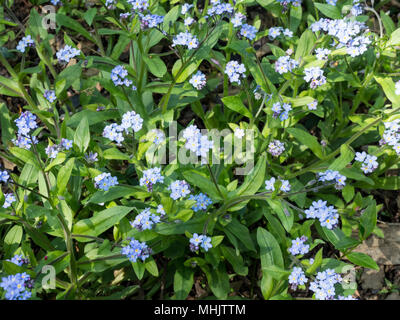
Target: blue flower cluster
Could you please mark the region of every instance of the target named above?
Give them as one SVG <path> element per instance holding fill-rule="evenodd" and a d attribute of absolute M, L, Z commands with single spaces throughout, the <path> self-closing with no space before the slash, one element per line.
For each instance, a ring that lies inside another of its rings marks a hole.
<path fill-rule="evenodd" d="M 143 124 L 143 120 L 138 113 L 137 115 L 134 111 L 130 111 L 123 114 L 121 125 L 114 123 L 105 127 L 103 131 L 103 137 L 107 138 L 120 144 L 123 140 L 124 142 L 123 131 L 129 134 L 130 128 L 135 132 L 141 130 Z"/>
<path fill-rule="evenodd" d="M 15 256 L 10 259 L 7 259 L 7 261 L 9 261 L 19 266 L 21 266 L 25 264 L 29 264 L 29 259 L 25 258 L 24 259 L 22 255 L 20 255 L 16 254 Z"/>
<path fill-rule="evenodd" d="M 291 71 L 299 66 L 299 63 L 295 60 L 290 58 L 290 56 L 282 56 L 278 58 L 278 59 L 275 63 L 275 71 L 279 73 L 279 74 L 283 74 Z"/>
<path fill-rule="evenodd" d="M 116 177 L 112 177 L 110 173 L 103 173 L 95 177 L 95 184 L 94 184 L 96 188 L 106 191 L 108 191 L 110 187 L 112 187 L 119 184 Z"/>
<path fill-rule="evenodd" d="M 357 300 L 357 298 L 354 298 L 354 297 L 350 295 L 346 296 L 339 295 L 337 298 L 337 300 Z"/>
<path fill-rule="evenodd" d="M 287 103 L 280 104 L 282 103 L 278 102 L 275 102 L 277 103 L 274 103 L 271 109 L 274 113 L 273 112 L 273 117 L 275 118 L 279 117 L 281 121 L 287 120 L 289 117 L 289 111 L 293 110 L 292 109 L 291 104 Z"/>
<path fill-rule="evenodd" d="M 333 47 L 339 48 L 346 47 L 346 53 L 354 57 L 358 56 L 366 52 L 371 41 L 368 37 L 361 34 L 363 32 L 368 29 L 365 23 L 354 20 L 348 20 L 342 19 L 334 20 L 323 18 L 313 23 L 310 27 L 313 32 L 324 31 L 329 35 L 334 37 L 334 41 L 332 44 Z M 361 8 L 356 6 L 354 13 L 358 13 Z"/>
<path fill-rule="evenodd" d="M 178 180 L 174 181 L 169 185 L 168 190 L 171 192 L 170 197 L 174 200 L 187 196 L 189 194 L 190 194 L 189 184 L 184 180 Z"/>
<path fill-rule="evenodd" d="M 192 35 L 190 32 L 181 32 L 173 38 L 173 42 L 172 47 L 179 45 L 183 46 L 187 46 L 188 49 L 193 49 L 197 48 L 199 43 L 197 37 Z"/>
<path fill-rule="evenodd" d="M 327 300 L 334 299 L 335 293 L 335 284 L 342 282 L 342 277 L 338 274 L 332 269 L 328 269 L 317 273 L 316 279 L 310 283 L 309 289 L 315 293 L 315 298 L 319 300 Z"/>
<path fill-rule="evenodd" d="M 111 79 L 113 82 L 115 86 L 120 86 L 124 85 L 128 87 L 132 84 L 132 81 L 127 79 L 128 73 L 124 66 L 120 65 L 118 65 L 112 69 L 111 72 Z"/>
<path fill-rule="evenodd" d="M 151 141 L 156 145 L 160 145 L 163 141 L 164 142 L 166 138 L 164 132 L 162 130 L 156 129 L 152 129 L 151 132 L 152 137 L 154 137 L 155 138 Z"/>
<path fill-rule="evenodd" d="M 38 141 L 36 137 L 30 137 L 30 132 L 38 127 L 36 120 L 36 115 L 35 115 L 28 111 L 26 111 L 20 115 L 20 117 L 15 120 L 16 126 L 18 127 L 17 138 L 12 140 L 15 145 L 21 148 L 30 149 L 32 142 L 37 145 Z"/>
<path fill-rule="evenodd" d="M 164 20 L 164 16 L 162 16 L 154 14 L 150 14 L 146 15 L 139 14 L 141 27 L 142 30 L 153 28 L 154 28 L 163 23 Z"/>
<path fill-rule="evenodd" d="M 201 71 L 197 71 L 196 74 L 193 75 L 189 81 L 189 83 L 193 85 L 193 87 L 197 89 L 197 90 L 201 90 L 206 84 L 206 77 Z"/>
<path fill-rule="evenodd" d="M 36 115 L 35 115 L 28 111 L 26 111 L 19 116 L 15 121 L 16 125 L 18 128 L 18 134 L 23 135 L 27 135 L 31 132 L 29 131 L 36 129 L 38 126 L 36 122 Z"/>
<path fill-rule="evenodd" d="M 156 224 L 160 222 L 160 217 L 150 212 L 150 208 L 146 208 L 146 209 L 136 216 L 134 221 L 130 222 L 131 226 L 141 231 L 144 230 L 149 230 L 152 228 L 153 224 Z"/>
<path fill-rule="evenodd" d="M 189 200 L 195 200 L 196 202 L 197 203 L 192 206 L 193 211 L 198 212 L 196 211 L 202 210 L 206 210 L 208 206 L 212 204 L 213 203 L 211 199 L 204 194 L 202 193 L 197 194 L 199 195 L 190 195 Z"/>
<path fill-rule="evenodd" d="M 287 7 L 285 6 L 291 5 L 295 7 L 297 7 L 301 6 L 302 0 L 277 0 L 281 5 Z"/>
<path fill-rule="evenodd" d="M 156 212 L 160 214 L 162 216 L 166 215 L 166 213 L 164 209 L 163 204 L 162 206 L 161 204 L 157 206 L 157 210 Z"/>
<path fill-rule="evenodd" d="M 240 35 L 250 40 L 253 40 L 256 36 L 257 30 L 254 26 L 246 24 L 243 24 L 241 29 L 240 31 Z"/>
<path fill-rule="evenodd" d="M 106 0 L 105 4 L 106 8 L 110 10 L 115 8 L 115 6 L 117 3 L 117 1 L 115 0 Z"/>
<path fill-rule="evenodd" d="M 57 157 L 58 153 L 63 151 L 71 149 L 74 141 L 63 138 L 62 137 L 60 144 L 58 144 L 48 145 L 45 150 L 46 154 L 48 157 L 53 159 Z"/>
<path fill-rule="evenodd" d="M 240 77 L 244 78 L 245 76 L 246 69 L 244 65 L 245 64 L 239 64 L 239 62 L 232 60 L 233 61 L 229 61 L 226 65 L 225 72 L 228 76 L 231 83 L 237 82 L 235 83 L 241 84 L 241 82 Z"/>
<path fill-rule="evenodd" d="M 378 157 L 370 155 L 365 152 L 356 152 L 356 154 L 355 161 L 360 162 L 362 163 L 361 168 L 362 171 L 367 174 L 367 173 L 371 173 L 377 169 L 379 165 L 380 164 L 376 161 Z"/>
<path fill-rule="evenodd" d="M 293 256 L 301 254 L 302 255 L 307 254 L 309 251 L 310 246 L 307 244 L 304 243 L 309 239 L 305 236 L 302 236 L 302 237 L 292 240 L 292 245 L 288 250 Z"/>
<path fill-rule="evenodd" d="M 98 161 L 98 157 L 97 159 L 98 154 L 96 153 L 92 153 L 94 152 L 90 151 L 89 154 L 85 154 L 85 160 L 89 163 L 93 163 Z"/>
<path fill-rule="evenodd" d="M 208 251 L 209 248 L 212 248 L 211 239 L 212 238 L 205 236 L 207 235 L 199 235 L 196 233 L 195 232 L 190 240 L 190 249 L 193 253 L 194 252 L 199 250 L 199 247 L 201 247 L 206 251 Z"/>
<path fill-rule="evenodd" d="M 55 91 L 53 90 L 45 90 L 44 95 L 43 95 L 45 99 L 46 99 L 51 103 L 53 103 L 57 98 L 55 94 Z"/>
<path fill-rule="evenodd" d="M 185 15 L 185 14 L 189 12 L 189 11 L 193 6 L 193 4 L 184 3 L 181 8 L 181 14 Z"/>
<path fill-rule="evenodd" d="M 321 182 L 330 181 L 334 181 L 336 182 L 335 187 L 337 189 L 342 189 L 346 184 L 346 182 L 345 182 L 347 178 L 343 175 L 339 174 L 339 171 L 327 170 L 326 171 L 318 173 L 318 181 L 323 181 Z"/>
<path fill-rule="evenodd" d="M 108 138 L 109 140 L 117 142 L 117 144 L 121 144 L 122 141 L 124 141 L 123 133 L 124 129 L 119 125 L 117 123 L 113 123 L 111 124 L 106 126 L 103 131 L 103 137 Z"/>
<path fill-rule="evenodd" d="M 131 6 L 132 4 L 132 9 L 136 11 L 143 11 L 148 9 L 149 5 L 149 1 L 147 0 L 127 0 L 127 1 Z"/>
<path fill-rule="evenodd" d="M 362 14 L 363 13 L 363 9 L 362 4 L 360 0 L 353 0 L 353 5 L 350 11 L 353 16 L 358 16 Z"/>
<path fill-rule="evenodd" d="M 193 152 L 198 156 L 200 156 L 204 158 L 207 157 L 208 152 L 213 148 L 214 142 L 211 140 L 209 140 L 207 135 L 202 135 L 199 129 L 195 125 L 191 125 L 183 131 L 183 138 L 186 139 L 185 148 Z"/>
<path fill-rule="evenodd" d="M 0 171 L 0 182 L 7 183 L 9 178 L 10 178 L 10 177 L 7 171 Z"/>
<path fill-rule="evenodd" d="M 290 275 L 289 276 L 289 284 L 291 284 L 291 288 L 294 290 L 296 289 L 298 285 L 303 285 L 308 282 L 308 280 L 302 268 L 298 267 L 293 267 L 293 269 Z"/>
<path fill-rule="evenodd" d="M 28 35 L 24 37 L 23 37 L 19 42 L 16 48 L 19 52 L 24 53 L 27 47 L 33 47 L 35 45 L 34 40 L 30 37 L 32 36 Z"/>
<path fill-rule="evenodd" d="M 125 133 L 130 133 L 128 132 L 132 129 L 135 133 L 141 130 L 143 124 L 143 120 L 140 115 L 133 111 L 129 111 L 125 113 L 124 113 L 122 117 L 121 126 L 125 131 Z"/>
<path fill-rule="evenodd" d="M 339 221 L 339 215 L 336 209 L 332 206 L 327 206 L 327 201 L 317 200 L 319 201 L 313 201 L 309 209 L 304 210 L 307 219 L 318 219 L 322 227 L 326 227 L 328 229 L 332 229 L 336 227 Z"/>
<path fill-rule="evenodd" d="M 10 193 L 6 193 L 5 195 L 4 193 L 5 200 L 3 206 L 1 207 L 6 208 L 7 208 L 11 206 L 16 200 L 15 196 L 13 195 L 15 194 Z M 1 176 L 1 171 L 0 174 Z"/>
<path fill-rule="evenodd" d="M 121 252 L 122 254 L 126 255 L 130 262 L 137 262 L 137 259 L 141 259 L 143 261 L 149 257 L 152 252 L 151 248 L 144 242 L 140 242 L 133 238 L 129 238 L 129 243 L 125 246 L 122 247 Z"/>
<path fill-rule="evenodd" d="M 272 40 L 273 40 L 282 35 L 289 38 L 293 37 L 293 32 L 289 29 L 285 29 L 281 27 L 271 27 L 268 32 L 268 37 Z"/>
<path fill-rule="evenodd" d="M 268 146 L 268 151 L 272 156 L 277 157 L 281 155 L 285 150 L 284 143 L 278 140 L 274 140 L 270 142 Z"/>
<path fill-rule="evenodd" d="M 326 3 L 333 6 L 336 6 L 337 0 L 326 0 Z"/>
<path fill-rule="evenodd" d="M 276 179 L 275 177 L 271 177 L 269 180 L 265 180 L 266 190 L 271 191 L 275 191 L 275 185 Z M 278 179 L 281 181 L 281 185 L 280 190 L 283 192 L 288 192 L 291 190 L 291 186 L 288 180 L 286 180 Z"/>
<path fill-rule="evenodd" d="M 317 88 L 317 87 L 325 84 L 326 82 L 326 78 L 323 73 L 322 69 L 318 67 L 311 67 L 309 68 L 303 69 L 305 74 L 304 79 L 305 81 L 310 82 L 310 88 L 313 89 Z"/>
<path fill-rule="evenodd" d="M 308 104 L 307 105 L 308 109 L 311 110 L 316 110 L 318 105 L 318 101 L 316 100 L 314 100 L 314 101 Z"/>
<path fill-rule="evenodd" d="M 211 9 L 210 7 L 207 12 L 208 16 L 225 15 L 232 14 L 234 11 L 234 9 L 230 3 L 220 3 L 220 0 L 215 0 L 210 2 L 212 3 Z"/>
<path fill-rule="evenodd" d="M 385 130 L 382 136 L 382 140 L 380 141 L 380 145 L 387 144 L 392 147 L 397 154 L 400 155 L 400 119 L 396 119 L 392 121 L 384 123 L 385 129 Z"/>
<path fill-rule="evenodd" d="M 319 60 L 327 60 L 328 56 L 331 52 L 331 50 L 324 48 L 318 48 L 315 50 L 316 56 L 316 58 Z"/>
<path fill-rule="evenodd" d="M 243 14 L 239 12 L 234 14 L 233 18 L 231 18 L 230 22 L 232 23 L 235 28 L 241 26 L 244 20 L 245 22 L 246 20 L 246 16 Z"/>
<path fill-rule="evenodd" d="M 27 300 L 31 297 L 32 293 L 28 290 L 30 283 L 31 278 L 28 274 L 24 272 L 25 273 L 18 273 L 14 275 L 11 275 L 7 277 L 3 277 L 0 286 L 2 288 L 6 291 L 5 294 L 5 300 Z"/>
<path fill-rule="evenodd" d="M 64 48 L 59 50 L 56 54 L 57 58 L 60 62 L 64 62 L 67 63 L 73 58 L 76 56 L 80 55 L 81 51 L 78 49 L 74 48 L 69 45 L 66 45 Z"/>
<path fill-rule="evenodd" d="M 161 168 L 155 167 L 156 168 L 151 168 L 143 171 L 143 177 L 142 177 L 139 182 L 141 187 L 145 185 L 149 191 L 151 191 L 153 187 L 153 185 L 159 182 L 159 183 L 163 183 L 164 179 L 164 177 L 161 173 Z"/>

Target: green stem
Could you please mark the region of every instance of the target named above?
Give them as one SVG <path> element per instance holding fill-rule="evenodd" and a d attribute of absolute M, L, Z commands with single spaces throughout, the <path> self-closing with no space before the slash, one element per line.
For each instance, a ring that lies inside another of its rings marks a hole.
<path fill-rule="evenodd" d="M 215 185 L 218 192 L 223 199 L 225 199 L 225 197 L 221 191 L 219 187 L 215 177 L 209 164 L 207 162 L 207 167 L 209 171 L 212 178 L 212 180 L 214 184 Z"/>

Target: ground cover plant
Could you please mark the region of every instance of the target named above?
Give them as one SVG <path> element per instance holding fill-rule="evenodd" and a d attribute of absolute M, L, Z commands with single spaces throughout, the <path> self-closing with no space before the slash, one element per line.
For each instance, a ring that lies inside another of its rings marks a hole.
<path fill-rule="evenodd" d="M 0 297 L 11 300 L 42 299 L 347 299 L 359 299 L 354 273 L 356 267 L 379 269 L 374 259 L 354 249 L 372 234 L 383 236 L 376 222 L 385 205 L 374 196 L 380 190 L 398 190 L 400 143 L 400 81 L 399 64 L 400 28 L 386 6 L 390 1 L 327 1 L 221 0 L 189 1 L 123 0 L 63 1 L 5 0 L 0 8 L 0 129 L 0 247 Z"/>

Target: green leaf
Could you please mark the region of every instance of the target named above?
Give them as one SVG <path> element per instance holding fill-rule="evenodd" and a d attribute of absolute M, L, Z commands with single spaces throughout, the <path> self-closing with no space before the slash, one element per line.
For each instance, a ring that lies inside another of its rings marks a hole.
<path fill-rule="evenodd" d="M 189 170 L 187 170 L 182 172 L 183 177 L 184 175 L 185 180 L 189 182 L 189 184 L 196 186 L 203 192 L 209 195 L 212 200 L 216 201 L 224 199 L 220 196 L 220 195 L 216 187 L 210 178 L 205 176 L 201 174 L 197 171 L 193 169 Z M 223 187 L 219 185 L 220 190 L 223 190 Z"/>
<path fill-rule="evenodd" d="M 224 238 L 225 237 L 221 235 L 219 236 L 213 236 L 211 239 L 211 243 L 213 248 L 217 247 L 223 240 Z"/>
<path fill-rule="evenodd" d="M 257 230 L 257 241 L 260 248 L 260 252 L 261 264 L 262 269 L 276 265 L 277 267 L 284 268 L 284 264 L 281 250 L 278 243 L 272 234 L 260 227 Z"/>
<path fill-rule="evenodd" d="M 318 158 L 322 159 L 323 157 L 323 153 L 321 144 L 320 144 L 315 136 L 313 136 L 304 130 L 303 129 L 295 128 L 287 128 L 286 130 L 297 140 L 302 144 L 306 146 L 311 149 L 311 150 Z"/>
<path fill-rule="evenodd" d="M 14 131 L 11 125 L 11 117 L 9 113 L 8 109 L 5 103 L 0 103 L 0 121 L 1 135 L 2 141 L 4 146 L 7 146 L 14 136 Z"/>
<path fill-rule="evenodd" d="M 62 195 L 64 192 L 67 186 L 74 166 L 75 158 L 71 158 L 65 165 L 61 167 L 57 176 L 57 185 L 58 195 Z"/>
<path fill-rule="evenodd" d="M 383 77 L 374 76 L 375 80 L 381 85 L 384 92 L 385 92 L 386 96 L 392 103 L 394 107 L 399 107 L 400 105 L 400 95 L 395 94 L 395 85 L 393 81 L 390 77 L 382 78 Z M 398 29 L 391 35 L 393 36 L 397 31 L 400 39 L 400 37 L 400 29 Z M 400 40 L 399 39 L 399 44 L 400 42 Z"/>
<path fill-rule="evenodd" d="M 152 56 L 148 57 L 147 56 L 143 56 L 143 59 L 148 67 L 151 73 L 155 76 L 160 78 L 167 72 L 167 68 L 164 62 L 160 58 L 156 56 Z"/>
<path fill-rule="evenodd" d="M 360 234 L 362 231 L 362 239 L 366 239 L 373 231 L 375 227 L 377 222 L 377 217 L 376 202 L 377 201 L 373 200 L 368 203 L 367 207 L 361 215 L 360 219 L 360 223 L 362 227 L 363 231 L 361 230 L 360 229 Z"/>
<path fill-rule="evenodd" d="M 14 252 L 18 247 L 22 240 L 23 233 L 23 229 L 22 227 L 18 225 L 14 225 L 7 233 L 4 238 L 4 253 L 6 256 L 10 256 L 14 254 Z"/>
<path fill-rule="evenodd" d="M 395 46 L 400 44 L 400 28 L 397 29 L 391 33 L 389 40 L 386 44 L 386 46 Z"/>
<path fill-rule="evenodd" d="M 151 257 L 146 260 L 144 264 L 145 264 L 145 268 L 149 273 L 155 277 L 158 277 L 159 275 L 159 273 L 157 265 L 153 258 Z"/>
<path fill-rule="evenodd" d="M 396 27 L 394 23 L 390 17 L 381 10 L 380 12 L 380 16 L 382 20 L 382 22 L 387 34 L 390 36 L 395 29 Z"/>
<path fill-rule="evenodd" d="M 377 264 L 371 257 L 366 254 L 359 252 L 352 252 L 348 254 L 345 256 L 349 259 L 348 260 L 357 265 L 368 268 L 376 270 L 379 270 L 379 266 Z"/>
<path fill-rule="evenodd" d="M 284 279 L 286 280 L 291 273 L 291 271 L 286 270 L 275 265 L 270 265 L 272 266 L 263 267 L 263 269 L 262 271 L 266 273 L 274 279 L 279 281 Z"/>
<path fill-rule="evenodd" d="M 249 229 L 244 225 L 240 223 L 237 219 L 232 219 L 232 221 L 224 227 L 227 231 L 232 233 L 240 242 L 242 242 L 245 247 L 250 250 L 256 253 L 256 249 L 252 239 L 250 235 Z"/>
<path fill-rule="evenodd" d="M 59 152 L 56 157 L 56 158 L 51 161 L 50 163 L 45 169 L 46 173 L 48 171 L 55 166 L 63 163 L 66 159 L 66 154 L 62 152 Z"/>
<path fill-rule="evenodd" d="M 75 20 L 63 14 L 57 12 L 56 16 L 56 20 L 58 25 L 71 29 L 75 31 L 80 35 L 81 35 L 87 39 L 94 43 L 96 43 L 95 39 L 91 36 L 89 32 L 80 24 Z"/>
<path fill-rule="evenodd" d="M 91 198 L 86 202 L 89 203 L 105 203 L 113 200 L 135 195 L 141 195 L 145 197 L 149 194 L 140 187 L 136 186 L 115 186 L 106 191 L 100 190 L 93 194 Z"/>
<path fill-rule="evenodd" d="M 184 67 L 183 71 L 180 71 L 181 67 L 182 67 L 182 63 L 181 58 L 174 63 L 172 70 L 172 74 L 176 79 L 176 83 L 180 83 L 186 80 L 191 74 L 197 70 L 201 62 L 201 60 L 196 60 L 192 61 L 187 65 Z M 179 70 L 180 72 L 178 76 L 178 74 Z"/>
<path fill-rule="evenodd" d="M 132 265 L 135 273 L 139 280 L 141 280 L 143 277 L 146 269 L 144 263 L 139 260 L 135 261 L 137 262 L 132 262 Z"/>
<path fill-rule="evenodd" d="M 338 7 L 328 4 L 318 3 L 314 2 L 315 7 L 322 13 L 327 17 L 333 19 L 342 19 L 342 16 L 340 11 Z"/>
<path fill-rule="evenodd" d="M 38 169 L 40 169 L 40 166 L 39 166 L 35 157 L 32 151 L 16 147 L 12 147 L 8 149 L 12 155 L 13 155 L 18 159 L 26 163 L 32 164 L 33 165 Z"/>
<path fill-rule="evenodd" d="M 294 220 L 294 216 L 291 212 L 287 205 L 284 203 L 279 201 L 279 200 L 267 198 L 266 200 L 272 209 L 277 215 L 286 231 L 289 232 L 291 229 L 293 225 Z"/>
<path fill-rule="evenodd" d="M 323 259 L 323 255 L 322 257 L 323 252 L 323 248 L 321 248 L 317 253 L 315 256 L 313 264 L 306 270 L 307 275 L 308 274 L 314 274 L 317 269 L 317 268 L 321 266 Z"/>
<path fill-rule="evenodd" d="M 302 59 L 308 55 L 309 55 L 313 47 L 316 40 L 314 35 L 311 30 L 307 29 L 301 36 L 299 40 L 298 45 L 295 56 L 295 58 L 297 61 L 301 58 Z"/>
<path fill-rule="evenodd" d="M 74 142 L 75 144 L 79 149 L 81 153 L 84 153 L 88 147 L 89 146 L 90 138 L 89 123 L 87 118 L 83 117 L 78 126 L 75 132 L 74 137 Z"/>
<path fill-rule="evenodd" d="M 348 163 L 350 163 L 354 158 L 354 151 L 346 144 L 342 144 L 340 148 L 341 153 L 339 157 L 333 161 L 333 162 L 328 168 L 328 169 L 333 170 L 340 170 L 346 167 Z"/>
<path fill-rule="evenodd" d="M 245 276 L 247 276 L 248 272 L 248 267 L 245 266 L 244 263 L 243 259 L 241 255 L 237 255 L 235 250 L 232 248 L 225 246 L 221 246 L 221 251 L 224 258 L 228 260 L 228 261 L 232 266 L 235 272 L 240 275 Z"/>
<path fill-rule="evenodd" d="M 91 26 L 94 18 L 95 17 L 97 12 L 97 8 L 91 8 L 85 12 L 83 16 L 88 25 Z"/>
<path fill-rule="evenodd" d="M 116 148 L 109 148 L 103 152 L 103 157 L 104 159 L 113 160 L 130 160 L 130 156 L 125 153 L 122 152 Z"/>
<path fill-rule="evenodd" d="M 1 189 L 0 187 L 0 207 L 2 207 L 4 203 L 5 199 L 5 197 L 2 190 Z"/>
<path fill-rule="evenodd" d="M 26 272 L 28 274 L 33 278 L 37 277 L 33 271 L 13 263 L 14 262 L 7 261 L 3 261 L 2 263 L 4 272 L 10 275 L 14 275 L 18 273 L 22 273 Z"/>
<path fill-rule="evenodd" d="M 302 7 L 300 6 L 290 6 L 290 23 L 289 27 L 292 32 L 296 33 L 297 30 L 301 22 L 302 16 Z"/>
<path fill-rule="evenodd" d="M 218 268 L 212 268 L 210 272 L 206 272 L 207 278 L 210 288 L 213 293 L 217 298 L 218 299 L 226 299 L 228 294 L 230 291 L 229 278 L 224 265 L 223 264 L 219 264 Z"/>
<path fill-rule="evenodd" d="M 228 96 L 221 99 L 225 106 L 234 111 L 238 113 L 251 119 L 253 116 L 243 103 L 241 98 L 240 97 L 236 95 L 237 96 Z"/>
<path fill-rule="evenodd" d="M 182 300 L 186 299 L 193 286 L 194 280 L 194 270 L 183 266 L 179 266 L 176 271 L 174 277 L 174 283 L 173 283 L 175 295 L 177 300 Z"/>
<path fill-rule="evenodd" d="M 134 209 L 130 207 L 120 206 L 115 206 L 97 213 L 92 217 L 87 219 L 83 219 L 79 221 L 74 225 L 73 229 L 73 233 L 76 234 L 93 236 L 97 236 L 99 235 L 113 226 L 117 223 L 130 212 Z M 86 242 L 91 240 L 79 237 L 77 240 L 81 242 Z"/>
<path fill-rule="evenodd" d="M 157 224 L 154 230 L 158 233 L 162 235 L 167 235 L 184 234 L 186 231 L 192 233 L 202 233 L 204 225 L 206 218 L 205 216 L 199 216 L 201 217 L 191 219 L 185 222 L 177 222 Z"/>
<path fill-rule="evenodd" d="M 234 197 L 241 196 L 250 195 L 254 195 L 262 186 L 265 182 L 265 172 L 266 168 L 267 158 L 265 153 L 263 153 L 258 160 L 256 166 L 252 170 L 246 177 L 241 185 L 234 193 Z"/>
<path fill-rule="evenodd" d="M 341 250 L 345 250 L 356 246 L 360 243 L 357 240 L 346 236 L 342 230 L 338 228 L 337 228 L 330 230 L 326 228 L 322 227 L 317 227 L 318 230 L 321 235 L 321 236 L 326 238 L 334 245 L 336 249 Z"/>
<path fill-rule="evenodd" d="M 399 190 L 400 188 L 400 177 L 398 176 L 391 176 L 387 177 L 376 179 L 375 184 L 375 189 L 390 190 Z"/>

